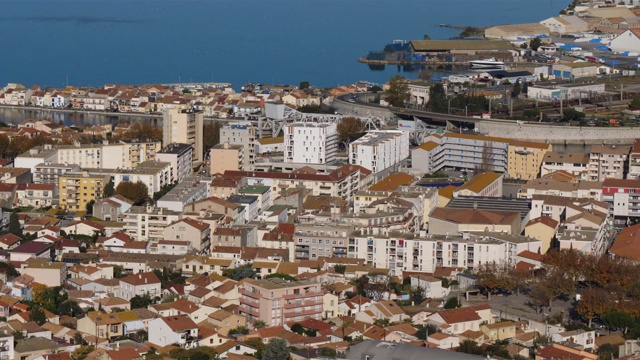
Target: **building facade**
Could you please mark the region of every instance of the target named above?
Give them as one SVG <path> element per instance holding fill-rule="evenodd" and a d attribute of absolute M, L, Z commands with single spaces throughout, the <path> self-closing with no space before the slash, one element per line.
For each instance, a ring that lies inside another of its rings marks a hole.
<path fill-rule="evenodd" d="M 338 142 L 337 137 L 337 125 L 334 123 L 310 123 L 296 123 L 288 125 L 284 127 L 285 147 L 285 152 L 284 161 L 288 163 L 325 164 L 334 161 L 337 153 Z"/>
<path fill-rule="evenodd" d="M 361 166 L 375 173 L 382 171 L 395 166 L 409 157 L 409 132 L 403 131 L 387 130 L 385 131 L 370 131 L 364 136 L 354 141 L 349 144 L 349 163 Z"/>
<path fill-rule="evenodd" d="M 194 149 L 192 163 L 202 163 L 204 159 L 203 138 L 203 113 L 192 110 L 185 110 L 170 108 L 164 112 L 163 119 L 163 147 L 173 143 L 186 144 L 192 145 Z"/>
<path fill-rule="evenodd" d="M 236 122 L 232 123 L 229 123 L 223 126 L 220 130 L 220 144 L 226 143 L 234 145 L 239 145 L 243 146 L 246 159 L 244 162 L 244 170 L 253 171 L 255 164 L 255 151 L 256 129 L 250 122 Z"/>

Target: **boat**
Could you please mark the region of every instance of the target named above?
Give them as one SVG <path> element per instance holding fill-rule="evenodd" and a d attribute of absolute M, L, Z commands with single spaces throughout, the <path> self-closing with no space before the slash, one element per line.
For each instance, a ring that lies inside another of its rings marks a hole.
<path fill-rule="evenodd" d="M 473 68 L 503 68 L 505 64 L 501 61 L 498 61 L 494 58 L 487 58 L 489 59 L 475 60 L 469 61 L 470 67 Z"/>

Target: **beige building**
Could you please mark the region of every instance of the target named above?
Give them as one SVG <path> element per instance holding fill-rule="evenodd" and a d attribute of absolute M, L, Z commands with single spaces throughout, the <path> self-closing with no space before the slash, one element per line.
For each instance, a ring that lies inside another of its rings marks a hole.
<path fill-rule="evenodd" d="M 577 177 L 582 180 L 587 180 L 587 169 L 590 161 L 588 153 L 578 152 L 561 152 L 549 151 L 545 154 L 539 175 L 544 176 L 550 173 L 561 171 L 565 171 Z"/>
<path fill-rule="evenodd" d="M 503 175 L 492 171 L 488 171 L 479 174 L 461 186 L 453 192 L 453 197 L 466 196 L 496 197 L 501 197 L 503 193 L 502 182 Z"/>
<path fill-rule="evenodd" d="M 240 315 L 245 315 L 250 323 L 260 319 L 270 326 L 276 326 L 291 322 L 299 322 L 305 319 L 322 319 L 323 303 L 321 288 L 321 284 L 308 281 L 294 281 L 288 282 L 278 278 L 262 280 L 245 279 L 240 289 Z"/>
<path fill-rule="evenodd" d="M 210 151 L 210 174 L 224 174 L 225 171 L 230 170 L 245 170 L 244 145 L 224 143 L 215 145 Z"/>
<path fill-rule="evenodd" d="M 508 177 L 514 179 L 529 180 L 537 178 L 540 172 L 540 168 L 547 152 L 551 150 L 551 145 L 543 143 L 526 141 L 513 140 L 509 142 L 508 153 L 508 162 L 507 171 Z"/>
<path fill-rule="evenodd" d="M 163 229 L 163 237 L 167 240 L 177 240 L 190 242 L 193 248 L 199 251 L 207 250 L 208 252 L 211 231 L 210 224 L 190 218 L 184 218 L 172 223 Z"/>
<path fill-rule="evenodd" d="M 542 241 L 540 250 L 541 254 L 545 254 L 550 248 L 552 239 L 554 238 L 558 229 L 559 222 L 549 217 L 545 216 L 542 216 L 532 220 L 527 224 L 525 226 L 524 233 L 525 231 L 525 236 L 534 238 Z"/>
<path fill-rule="evenodd" d="M 603 181 L 608 178 L 619 179 L 624 179 L 625 172 L 624 174 L 625 167 L 631 148 L 630 146 L 618 145 L 592 145 L 590 155 L 590 160 L 588 168 L 588 176 L 590 181 Z"/>
<path fill-rule="evenodd" d="M 166 146 L 173 143 L 190 144 L 194 146 L 193 159 L 193 163 L 196 164 L 202 163 L 204 159 L 203 138 L 203 113 L 193 110 L 185 110 L 170 108 L 165 111 L 163 117 L 163 145 Z"/>
<path fill-rule="evenodd" d="M 485 38 L 490 39 L 501 39 L 521 37 L 534 36 L 544 34 L 549 35 L 549 29 L 545 26 L 538 23 L 526 23 L 524 24 L 513 24 L 493 26 L 485 29 Z"/>
<path fill-rule="evenodd" d="M 485 231 L 500 232 L 516 235 L 520 234 L 521 230 L 521 225 L 520 212 L 514 211 L 494 211 L 470 209 L 438 208 L 431 214 L 428 232 L 435 235 L 455 235 L 465 232 L 483 232 Z"/>
<path fill-rule="evenodd" d="M 52 262 L 48 259 L 42 259 L 32 258 L 23 263 L 20 272 L 23 275 L 28 275 L 33 277 L 35 282 L 49 286 L 59 286 L 63 285 L 66 279 L 67 275 L 66 263 L 60 262 Z"/>

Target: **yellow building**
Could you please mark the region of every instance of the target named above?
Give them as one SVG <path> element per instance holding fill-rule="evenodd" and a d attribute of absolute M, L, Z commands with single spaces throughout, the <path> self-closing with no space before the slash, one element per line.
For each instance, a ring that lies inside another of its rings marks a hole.
<path fill-rule="evenodd" d="M 501 322 L 492 324 L 485 324 L 481 326 L 481 330 L 485 335 L 487 340 L 492 342 L 495 341 L 503 340 L 515 337 L 516 333 L 516 327 L 514 322 L 508 321 Z"/>
<path fill-rule="evenodd" d="M 59 204 L 61 208 L 73 211 L 82 211 L 86 210 L 86 204 L 93 200 L 102 198 L 103 194 L 104 188 L 109 181 L 110 176 L 96 175 L 91 175 L 84 172 L 82 173 L 68 173 L 59 177 Z"/>
<path fill-rule="evenodd" d="M 526 224 L 525 229 L 525 236 L 531 237 L 542 241 L 540 252 L 541 254 L 545 254 L 549 250 L 553 238 L 556 234 L 559 225 L 558 221 L 546 216 L 542 216 L 535 219 L 530 220 L 528 224 Z"/>
<path fill-rule="evenodd" d="M 508 177 L 513 179 L 530 180 L 537 178 L 546 153 L 551 150 L 551 145 L 543 143 L 526 141 L 510 140 L 508 148 L 508 160 L 507 173 Z"/>

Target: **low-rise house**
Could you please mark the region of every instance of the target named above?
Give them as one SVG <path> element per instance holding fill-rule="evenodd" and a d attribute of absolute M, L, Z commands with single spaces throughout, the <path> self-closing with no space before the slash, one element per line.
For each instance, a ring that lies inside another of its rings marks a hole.
<path fill-rule="evenodd" d="M 164 346 L 173 345 L 185 348 L 189 348 L 199 346 L 200 341 L 200 337 L 198 333 L 198 327 L 192 319 L 185 315 L 175 315 L 177 316 L 160 317 L 149 322 L 149 342 L 164 347 Z"/>
<path fill-rule="evenodd" d="M 449 350 L 457 348 L 460 344 L 460 337 L 453 335 L 440 332 L 436 332 L 436 333 L 428 335 L 427 340 L 428 344 L 434 344 L 438 348 L 442 349 Z"/>
<path fill-rule="evenodd" d="M 445 297 L 449 294 L 450 289 L 442 286 L 442 280 L 436 278 L 432 276 L 424 274 L 419 274 L 413 275 L 410 278 L 412 288 L 422 288 L 424 292 L 424 296 L 427 298 L 437 299 L 441 299 Z"/>
<path fill-rule="evenodd" d="M 10 250 L 14 249 L 18 246 L 20 245 L 21 239 L 21 238 L 13 234 L 9 233 L 8 234 L 2 235 L 0 237 L 0 248 L 6 250 Z"/>
<path fill-rule="evenodd" d="M 246 318 L 235 313 L 230 312 L 223 309 L 220 309 L 208 315 L 208 323 L 214 325 L 219 333 L 225 336 L 227 336 L 230 329 L 234 329 L 240 326 L 246 326 L 247 322 Z"/>
<path fill-rule="evenodd" d="M 401 322 L 405 319 L 410 317 L 393 301 L 384 300 L 386 301 L 380 301 L 370 306 L 368 310 L 374 313 L 377 319 L 389 319 L 391 323 L 397 322 Z"/>
<path fill-rule="evenodd" d="M 58 200 L 57 185 L 52 184 L 19 183 L 16 188 L 16 196 L 17 206 L 24 207 L 29 207 L 40 208 L 52 206 Z"/>
<path fill-rule="evenodd" d="M 173 240 L 186 241 L 190 242 L 193 248 L 200 252 L 208 252 L 210 245 L 211 226 L 207 223 L 189 218 L 184 218 L 174 222 L 165 227 L 163 231 L 163 236 L 165 240 Z"/>
<path fill-rule="evenodd" d="M 574 347 L 585 350 L 590 350 L 594 349 L 595 345 L 596 334 L 595 331 L 587 331 L 580 329 L 577 330 L 567 331 L 559 333 L 553 334 L 551 338 L 554 342 L 559 343 L 565 344 L 569 346 Z"/>
<path fill-rule="evenodd" d="M 11 253 L 10 258 L 12 262 L 23 262 L 30 258 L 34 258 L 51 259 L 51 254 L 52 244 L 43 242 L 35 241 L 31 241 L 20 245 L 12 250 Z"/>
<path fill-rule="evenodd" d="M 152 272 L 144 272 L 142 273 L 132 274 L 120 279 L 120 283 L 119 287 L 118 296 L 126 300 L 130 300 L 135 296 L 143 296 L 148 294 L 152 298 L 161 295 L 161 283 L 157 276 Z"/>
<path fill-rule="evenodd" d="M 516 334 L 516 324 L 511 321 L 504 321 L 497 323 L 489 324 L 485 324 L 481 326 L 481 330 L 485 335 L 487 340 L 494 342 L 508 339 L 513 338 Z"/>
<path fill-rule="evenodd" d="M 115 195 L 108 198 L 100 199 L 96 200 L 93 206 L 93 216 L 102 220 L 107 221 L 117 221 L 121 214 L 125 212 L 133 206 L 133 202 L 119 195 Z"/>
<path fill-rule="evenodd" d="M 451 334 L 460 334 L 468 330 L 477 331 L 481 331 L 481 323 L 493 323 L 493 317 L 491 313 L 491 308 L 487 305 L 479 305 L 475 306 L 472 306 L 454 309 L 450 309 L 442 310 L 429 316 L 428 322 L 438 326 L 443 332 Z"/>

